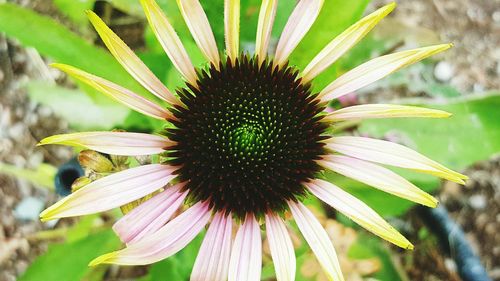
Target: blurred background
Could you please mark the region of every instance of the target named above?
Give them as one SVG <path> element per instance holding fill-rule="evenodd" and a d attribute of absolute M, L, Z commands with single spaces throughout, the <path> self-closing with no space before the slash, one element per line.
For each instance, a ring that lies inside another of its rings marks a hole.
<path fill-rule="evenodd" d="M 442 209 L 430 211 L 349 180 L 331 175 L 332 179 L 383 215 L 415 244 L 415 251 L 403 251 L 366 232 L 341 215 L 317 202 L 310 202 L 331 237 L 339 256 L 346 279 L 351 281 L 364 280 L 500 280 L 500 156 L 496 156 L 500 149 L 500 0 L 400 0 L 397 9 L 378 25 L 361 43 L 314 81 L 314 88 L 319 90 L 336 77 L 370 58 L 395 51 L 444 42 L 452 42 L 456 46 L 445 53 L 408 68 L 331 104 L 332 108 L 363 103 L 392 103 L 422 105 L 452 112 L 454 116 L 445 120 L 381 120 L 347 124 L 334 130 L 349 134 L 383 138 L 403 144 L 471 177 L 465 186 L 409 172 L 401 174 L 440 199 Z M 88 262 L 98 255 L 122 247 L 109 227 L 121 214 L 117 211 L 80 218 L 41 223 L 38 218 L 39 212 L 70 192 L 72 182 L 83 173 L 76 160 L 70 161 L 79 151 L 60 146 L 35 147 L 39 140 L 50 135 L 74 131 L 121 129 L 142 132 L 154 132 L 162 129 L 162 124 L 133 112 L 48 66 L 52 62 L 66 63 L 104 77 L 150 97 L 120 66 L 105 49 L 86 19 L 85 9 L 93 9 L 118 34 L 171 89 L 182 87 L 182 81 L 148 27 L 139 0 L 0 0 L 0 281 L 23 280 L 59 281 L 74 280 L 187 280 L 203 235 L 176 256 L 150 266 L 125 267 L 113 266 L 87 267 Z M 362 16 L 389 2 L 384 0 L 327 0 L 318 20 L 291 57 L 292 64 L 302 67 L 335 36 Z M 299 233 L 293 238 L 296 247 L 298 280 L 327 280 Z M 201 67 L 204 62 L 184 23 L 174 0 L 158 0 L 171 20 L 196 65 Z M 260 0 L 241 0 L 242 10 L 241 45 L 252 53 Z M 201 0 L 215 33 L 219 46 L 223 48 L 223 0 Z M 295 0 L 280 0 L 273 36 L 275 42 L 295 4 Z M 275 280 L 269 250 L 264 246 L 264 266 L 262 280 Z"/>

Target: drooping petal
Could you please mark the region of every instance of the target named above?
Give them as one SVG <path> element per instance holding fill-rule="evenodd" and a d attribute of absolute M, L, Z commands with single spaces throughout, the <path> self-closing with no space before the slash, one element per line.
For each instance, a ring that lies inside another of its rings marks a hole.
<path fill-rule="evenodd" d="M 224 6 L 225 40 L 226 50 L 228 57 L 234 62 L 238 56 L 239 50 L 239 40 L 240 18 L 240 0 L 224 0 Z"/>
<path fill-rule="evenodd" d="M 326 87 L 318 96 L 323 101 L 327 101 L 355 91 L 388 75 L 404 67 L 417 62 L 430 56 L 446 50 L 450 48 L 453 44 L 440 44 L 442 45 L 437 45 L 399 52 L 379 57 L 371 60 L 355 68 L 339 77 Z"/>
<path fill-rule="evenodd" d="M 337 186 L 322 180 L 316 179 L 305 184 L 312 193 L 317 197 L 342 213 L 369 231 L 390 242 L 400 247 L 407 249 L 413 249 L 413 245 L 403 236 L 380 216 L 368 206 L 358 199 L 343 190 Z"/>
<path fill-rule="evenodd" d="M 219 66 L 220 59 L 215 39 L 207 17 L 199 1 L 200 0 L 176 0 L 186 23 L 197 45 L 208 60 L 217 67 Z"/>
<path fill-rule="evenodd" d="M 129 244 L 137 242 L 148 235 L 155 232 L 168 222 L 183 202 L 188 193 L 188 191 L 181 192 L 181 188 L 185 185 L 181 183 L 168 188 L 135 208 L 120 219 L 113 225 L 113 229 L 122 242 Z"/>
<path fill-rule="evenodd" d="M 172 174 L 177 169 L 170 166 L 158 164 L 151 164 L 130 169 L 110 175 L 89 184 L 61 200 L 45 210 L 40 215 L 41 219 L 45 221 L 58 218 L 78 216 L 101 212 L 115 208 L 143 197 L 163 187 L 177 176 Z"/>
<path fill-rule="evenodd" d="M 190 242 L 194 239 L 205 226 L 210 218 L 210 210 L 207 202 L 199 202 L 152 234 L 132 244 L 121 250 L 105 254 L 93 260 L 89 265 L 94 266 L 101 264 L 140 265 L 145 265 L 157 262 L 175 254 L 186 246 Z"/>
<path fill-rule="evenodd" d="M 278 0 L 263 0 L 260 9 L 258 23 L 256 41 L 255 53 L 258 57 L 259 63 L 263 62 L 267 56 L 267 53 L 273 25 L 277 9 Z"/>
<path fill-rule="evenodd" d="M 353 46 L 359 42 L 370 31 L 375 27 L 377 23 L 390 13 L 396 6 L 395 2 L 394 2 L 381 8 L 360 20 L 351 26 L 333 40 L 314 58 L 304 70 L 302 76 L 302 81 L 307 82 L 313 79 L 333 63 L 344 54 Z"/>
<path fill-rule="evenodd" d="M 344 280 L 336 253 L 331 241 L 326 232 L 319 222 L 315 217 L 312 212 L 305 207 L 302 203 L 296 203 L 290 200 L 288 204 L 298 227 L 317 258 L 323 269 L 330 279 L 337 281 L 342 281 Z"/>
<path fill-rule="evenodd" d="M 345 156 L 337 155 L 329 155 L 327 156 L 323 156 L 323 160 L 319 160 L 318 163 L 322 166 L 338 173 L 369 185 L 386 192 L 429 207 L 437 207 L 438 201 L 429 194 L 423 191 L 405 179 L 388 169 L 378 165 L 361 160 Z"/>
<path fill-rule="evenodd" d="M 190 84 L 196 85 L 197 77 L 194 67 L 181 41 L 168 19 L 154 0 L 141 0 L 141 4 L 143 8 L 149 23 L 158 40 L 175 67 Z"/>
<path fill-rule="evenodd" d="M 56 144 L 74 146 L 81 146 L 89 149 L 108 154 L 130 156 L 157 154 L 164 152 L 166 147 L 173 145 L 175 143 L 162 136 L 141 133 L 121 132 L 96 132 L 85 132 L 65 134 L 50 136 L 40 141 L 38 145 Z"/>
<path fill-rule="evenodd" d="M 133 77 L 136 80 L 149 91 L 158 97 L 172 104 L 179 104 L 179 101 L 163 84 L 150 70 L 135 54 L 96 14 L 91 11 L 87 11 L 87 14 L 91 22 L 107 47 L 112 54 L 117 60 Z"/>
<path fill-rule="evenodd" d="M 237 232 L 234 243 L 232 247 L 229 268 L 229 272 L 228 281 L 260 281 L 262 258 L 262 244 L 259 224 L 258 223 L 253 214 L 248 214 L 244 222 Z"/>
<path fill-rule="evenodd" d="M 227 280 L 228 274 L 229 262 L 231 250 L 232 222 L 231 216 L 226 216 L 223 212 L 219 212 L 214 217 L 206 234 L 194 265 L 190 280 L 193 281 L 223 281 Z"/>
<path fill-rule="evenodd" d="M 265 215 L 266 225 L 266 231 L 276 274 L 277 281 L 295 281 L 296 265 L 296 258 L 292 242 L 283 220 L 277 215 L 269 213 Z"/>
<path fill-rule="evenodd" d="M 275 55 L 275 61 L 276 65 L 281 65 L 285 63 L 289 56 L 312 26 L 318 16 L 324 2 L 324 0 L 301 0 L 297 5 L 290 16 L 287 23 L 284 28 L 278 43 Z"/>
<path fill-rule="evenodd" d="M 134 110 L 157 119 L 163 120 L 169 118 L 175 118 L 168 110 L 136 94 L 129 90 L 109 81 L 83 71 L 71 66 L 62 64 L 52 64 L 50 65 L 85 83 L 110 97 Z"/>
<path fill-rule="evenodd" d="M 370 138 L 345 136 L 339 136 L 327 140 L 327 148 L 331 149 L 335 151 L 355 158 L 414 170 L 430 174 L 463 184 L 463 179 L 467 179 L 466 176 L 453 171 L 434 161 L 413 150 L 401 145 L 387 141 Z"/>
<path fill-rule="evenodd" d="M 332 112 L 325 116 L 323 120 L 333 122 L 350 120 L 365 119 L 390 118 L 405 118 L 409 117 L 434 118 L 446 118 L 452 115 L 450 113 L 439 110 L 425 108 L 421 107 L 387 104 L 365 104 L 361 105 L 358 105 L 346 107 Z"/>

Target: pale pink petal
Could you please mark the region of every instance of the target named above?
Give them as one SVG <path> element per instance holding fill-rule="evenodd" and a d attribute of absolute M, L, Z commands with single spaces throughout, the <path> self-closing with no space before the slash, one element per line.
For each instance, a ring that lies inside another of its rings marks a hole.
<path fill-rule="evenodd" d="M 296 259 L 293 245 L 286 227 L 282 219 L 277 215 L 270 213 L 265 215 L 266 225 L 266 231 L 276 274 L 277 281 L 295 281 L 296 265 Z"/>
<path fill-rule="evenodd" d="M 80 146 L 100 152 L 115 155 L 120 155 L 131 156 L 156 154 L 164 152 L 166 147 L 176 144 L 163 136 L 140 133 L 120 132 L 82 132 L 80 133 L 76 133 L 56 135 L 48 137 L 40 141 L 38 145 L 58 144 L 72 146 Z"/>
<path fill-rule="evenodd" d="M 238 56 L 239 50 L 239 40 L 240 18 L 240 0 L 224 0 L 224 15 L 225 33 L 225 37 L 226 51 L 229 58 L 234 62 Z"/>
<path fill-rule="evenodd" d="M 215 39 L 207 17 L 199 1 L 200 0 L 176 0 L 186 23 L 197 45 L 208 60 L 217 67 L 219 66 L 220 59 Z"/>
<path fill-rule="evenodd" d="M 253 214 L 248 214 L 242 226 L 238 230 L 234 243 L 232 247 L 229 268 L 229 281 L 259 281 L 261 276 L 262 254 L 262 244 L 259 224 L 256 220 Z"/>
<path fill-rule="evenodd" d="M 172 104 L 179 104 L 179 101 L 163 84 L 150 70 L 135 54 L 99 17 L 93 11 L 87 11 L 87 14 L 91 22 L 100 36 L 102 40 L 116 59 L 139 83 L 156 96 Z"/>
<path fill-rule="evenodd" d="M 60 64 L 52 64 L 51 66 L 57 68 L 75 78 L 85 83 L 110 97 L 134 110 L 157 119 L 163 120 L 170 118 L 175 118 L 168 110 L 138 95 L 127 89 L 102 78 L 93 75 L 68 65 Z"/>
<path fill-rule="evenodd" d="M 339 211 L 369 231 L 390 242 L 400 247 L 407 249 L 413 249 L 413 245 L 393 227 L 368 206 L 353 196 L 336 186 L 328 182 L 317 179 L 305 184 L 314 195 L 323 201 Z"/>
<path fill-rule="evenodd" d="M 263 0 L 260 9 L 258 23 L 256 41 L 255 53 L 258 57 L 259 63 L 263 62 L 267 56 L 268 47 L 270 40 L 274 21 L 277 9 L 278 0 Z"/>
<path fill-rule="evenodd" d="M 210 213 L 209 204 L 205 202 L 199 202 L 169 222 L 157 231 L 132 244 L 121 250 L 109 253 L 101 256 L 93 260 L 89 265 L 94 266 L 100 264 L 140 265 L 144 265 L 154 263 L 169 257 L 175 254 L 181 250 L 196 237 L 209 221 L 210 217 Z"/>
<path fill-rule="evenodd" d="M 387 141 L 370 138 L 360 137 L 342 136 L 332 138 L 327 141 L 327 148 L 346 155 L 360 159 L 414 170 L 430 174 L 463 184 L 467 177 L 451 170 L 413 150 L 401 145 Z"/>
<path fill-rule="evenodd" d="M 448 49 L 453 45 L 450 44 L 443 44 L 439 45 L 404 51 L 382 56 L 371 60 L 355 68 L 339 77 L 324 89 L 318 96 L 323 101 L 327 101 L 355 91 L 384 77 L 404 67 L 417 62 L 430 56 Z"/>
<path fill-rule="evenodd" d="M 278 43 L 275 55 L 275 61 L 276 65 L 281 65 L 285 63 L 289 56 L 309 30 L 312 25 L 315 21 L 319 13 L 324 2 L 324 0 L 300 0 L 289 18 L 287 23 L 283 30 L 283 31 Z"/>
<path fill-rule="evenodd" d="M 170 187 L 166 188 L 166 190 L 156 195 L 132 210 L 120 219 L 113 225 L 113 229 L 122 242 L 129 244 L 137 242 L 148 235 L 155 232 L 168 222 L 181 205 L 188 193 L 188 191 L 181 192 L 182 187 L 186 184 L 180 183 Z"/>
<path fill-rule="evenodd" d="M 360 20 L 351 26 L 333 40 L 314 58 L 304 70 L 302 79 L 305 83 L 313 79 L 333 63 L 344 54 L 353 46 L 359 42 L 375 25 L 395 8 L 396 4 L 393 2 L 381 8 Z"/>
<path fill-rule="evenodd" d="M 327 121 L 334 122 L 350 120 L 387 118 L 406 118 L 410 117 L 413 118 L 417 117 L 422 118 L 446 118 L 452 115 L 444 111 L 420 107 L 389 104 L 364 104 L 362 105 L 358 105 L 346 107 L 332 112 L 325 116 L 324 120 Z"/>
<path fill-rule="evenodd" d="M 197 76 L 193 65 L 179 37 L 169 22 L 169 21 L 158 5 L 154 0 L 141 0 L 141 4 L 143 8 L 149 23 L 152 29 L 164 50 L 176 68 L 189 83 L 193 85 L 197 85 Z"/>
<path fill-rule="evenodd" d="M 223 281 L 227 280 L 231 248 L 232 226 L 232 222 L 231 215 L 227 216 L 222 212 L 218 212 L 214 217 L 207 232 L 200 249 L 194 265 L 190 280 L 193 281 Z"/>
<path fill-rule="evenodd" d="M 417 203 L 431 207 L 436 207 L 438 202 L 435 198 L 420 189 L 405 179 L 390 170 L 381 166 L 361 160 L 339 155 L 330 155 L 322 157 L 324 159 L 317 162 L 322 166 L 338 173 L 369 185 L 386 192 Z"/>
<path fill-rule="evenodd" d="M 107 176 L 91 183 L 80 189 L 56 203 L 42 212 L 40 216 L 43 221 L 59 218 L 78 216 L 96 213 L 116 208 L 143 197 L 163 187 L 177 176 L 172 173 L 178 168 L 160 164 L 152 164 L 129 169 Z"/>
<path fill-rule="evenodd" d="M 298 227 L 317 258 L 323 269 L 330 279 L 337 281 L 338 280 L 344 280 L 336 253 L 329 236 L 310 210 L 309 210 L 302 204 L 289 201 L 288 204 Z"/>

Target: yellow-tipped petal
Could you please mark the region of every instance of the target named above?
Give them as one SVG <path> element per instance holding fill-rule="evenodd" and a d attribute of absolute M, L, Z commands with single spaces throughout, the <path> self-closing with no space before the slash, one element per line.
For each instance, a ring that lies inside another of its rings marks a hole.
<path fill-rule="evenodd" d="M 53 144 L 83 147 L 100 152 L 115 155 L 119 155 L 130 156 L 155 154 L 164 152 L 164 148 L 175 143 L 166 138 L 166 137 L 148 134 L 125 132 L 95 132 L 85 132 L 66 134 L 55 135 L 42 139 L 38 145 L 44 145 Z"/>
<path fill-rule="evenodd" d="M 179 37 L 170 23 L 168 19 L 154 0 L 142 0 L 140 1 L 146 15 L 148 21 L 155 35 L 166 53 L 176 68 L 189 83 L 193 85 L 197 85 L 197 76 L 193 65 Z"/>
<path fill-rule="evenodd" d="M 404 249 L 412 249 L 413 245 L 401 234 L 372 209 L 360 200 L 333 184 L 319 179 L 316 179 L 305 184 L 311 192 L 313 194 L 321 200 L 342 213 L 367 230 L 384 239 Z"/>
<path fill-rule="evenodd" d="M 319 14 L 325 0 L 302 0 L 299 1 L 289 18 L 287 23 L 284 28 L 280 38 L 278 42 L 275 54 L 275 59 L 274 61 L 276 65 L 283 65 L 287 61 L 289 56 L 309 30 Z"/>
<path fill-rule="evenodd" d="M 224 3 L 225 32 L 225 37 L 226 51 L 229 58 L 234 62 L 238 56 L 239 50 L 239 40 L 240 18 L 240 0 L 225 0 Z"/>
<path fill-rule="evenodd" d="M 336 98 L 355 91 L 388 75 L 404 67 L 417 62 L 428 57 L 451 48 L 453 44 L 440 44 L 442 45 L 437 45 L 399 52 L 379 57 L 371 60 L 342 75 L 326 87 L 318 96 L 323 102 Z"/>
<path fill-rule="evenodd" d="M 141 113 L 157 119 L 163 120 L 171 118 L 176 118 L 168 110 L 138 95 L 127 89 L 100 77 L 93 75 L 71 66 L 62 64 L 56 64 L 58 63 L 50 65 L 85 83 L 128 107 Z"/>
<path fill-rule="evenodd" d="M 111 53 L 118 61 L 139 83 L 156 96 L 172 104 L 179 104 L 179 101 L 163 84 L 150 70 L 135 54 L 99 17 L 94 12 L 87 10 L 87 15 L 92 24 Z"/>
<path fill-rule="evenodd" d="M 185 21 L 196 43 L 206 58 L 217 68 L 219 65 L 220 59 L 215 39 L 207 17 L 199 1 L 200 0 L 177 0 L 178 5 Z"/>
<path fill-rule="evenodd" d="M 421 117 L 424 118 L 449 118 L 452 114 L 445 111 L 425 108 L 421 107 L 387 104 L 365 104 L 363 105 L 359 105 L 342 108 L 333 112 L 328 114 L 324 119 L 326 121 L 336 122 L 341 121 L 361 119 L 393 118 Z"/>
<path fill-rule="evenodd" d="M 433 196 L 423 191 L 407 180 L 390 170 L 384 167 L 368 162 L 354 158 L 340 155 L 329 155 L 323 156 L 323 160 L 317 161 L 319 165 L 338 173 L 386 192 L 405 199 L 430 207 L 434 208 L 437 206 L 438 202 Z"/>
<path fill-rule="evenodd" d="M 462 179 L 467 177 L 444 166 L 405 146 L 387 141 L 370 138 L 345 136 L 339 137 L 334 137 L 326 141 L 327 145 L 326 147 L 336 152 L 352 157 L 368 161 L 410 169 L 420 172 L 433 175 L 462 184 L 464 183 Z"/>
<path fill-rule="evenodd" d="M 92 267 L 95 266 L 102 264 L 113 264 L 116 259 L 118 252 L 119 251 L 114 251 L 100 256 L 91 261 L 91 262 L 87 265 Z"/>
<path fill-rule="evenodd" d="M 360 20 L 351 26 L 333 40 L 314 58 L 304 70 L 302 76 L 303 82 L 308 82 L 318 75 L 344 54 L 353 46 L 359 42 L 363 38 L 378 24 L 378 22 L 394 10 L 397 3 L 393 2 L 381 8 Z"/>
<path fill-rule="evenodd" d="M 259 16 L 257 31 L 255 53 L 258 57 L 259 63 L 263 62 L 267 56 L 267 52 L 269 43 L 271 37 L 271 33 L 277 9 L 278 0 L 263 0 L 261 6 Z"/>

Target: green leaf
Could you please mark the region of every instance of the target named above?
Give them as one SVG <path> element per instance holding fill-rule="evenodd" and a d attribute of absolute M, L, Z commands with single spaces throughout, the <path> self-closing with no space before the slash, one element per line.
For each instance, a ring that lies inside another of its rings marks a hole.
<path fill-rule="evenodd" d="M 32 82 L 28 84 L 28 94 L 31 100 L 48 106 L 58 115 L 64 118 L 69 123 L 72 128 L 82 130 L 87 130 L 110 129 L 119 126 L 124 126 L 125 119 L 131 111 L 126 107 L 117 103 L 105 104 L 98 104 L 82 92 L 78 90 L 64 88 L 54 85 L 50 85 L 43 82 Z"/>
<path fill-rule="evenodd" d="M 9 164 L 1 163 L 0 161 L 0 173 L 4 173 L 23 179 L 27 180 L 31 182 L 36 186 L 42 186 L 47 188 L 51 190 L 55 190 L 54 182 L 54 178 L 57 172 L 57 168 L 49 164 L 42 163 L 36 170 L 32 170 L 20 168 Z"/>
<path fill-rule="evenodd" d="M 5 3 L 0 5 L 0 31 L 5 32 L 7 36 L 15 38 L 21 42 L 24 46 L 36 48 L 42 55 L 52 58 L 58 62 L 71 65 L 119 84 L 145 96 L 149 98 L 155 97 L 137 83 L 106 50 L 94 46 L 51 18 L 49 17 L 40 15 L 28 9 L 20 7 L 14 4 Z M 110 99 L 101 94 L 96 94 L 93 98 L 104 103 L 112 103 Z"/>
<path fill-rule="evenodd" d="M 75 23 L 74 24 L 87 26 L 88 22 L 87 17 L 84 10 L 92 9 L 96 0 L 77 0 L 79 1 L 71 0 L 53 0 L 54 5 L 58 8 L 61 13 L 65 15 Z"/>
<path fill-rule="evenodd" d="M 121 244 L 111 230 L 107 230 L 90 235 L 83 239 L 74 242 L 62 244 L 54 244 L 50 245 L 46 253 L 40 256 L 32 263 L 23 276 L 19 277 L 19 281 L 37 281 L 41 280 L 48 281 L 58 281 L 62 280 L 69 281 L 78 281 L 95 269 L 88 266 L 88 264 L 91 260 L 100 255 L 115 249 Z"/>
<path fill-rule="evenodd" d="M 383 245 L 385 245 L 380 238 L 376 237 L 369 233 L 360 233 L 357 240 L 351 247 L 348 254 L 350 258 L 356 259 L 360 259 L 377 258 L 381 263 L 381 269 L 372 276 L 378 280 L 388 280 L 397 281 L 402 279 L 394 265 L 392 261 L 391 253 L 388 248 Z"/>

